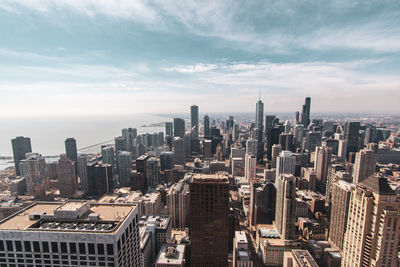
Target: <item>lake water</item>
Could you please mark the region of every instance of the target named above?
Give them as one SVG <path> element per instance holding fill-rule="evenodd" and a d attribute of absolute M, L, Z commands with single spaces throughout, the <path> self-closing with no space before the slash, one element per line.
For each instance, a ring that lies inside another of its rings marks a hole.
<path fill-rule="evenodd" d="M 32 150 L 43 155 L 58 155 L 65 152 L 65 147 L 64 142 L 67 137 L 74 137 L 77 142 L 78 149 L 111 140 L 122 134 L 120 129 L 130 127 L 137 128 L 139 134 L 165 131 L 165 127 L 140 127 L 146 125 L 168 121 L 172 121 L 172 118 L 145 114 L 140 115 L 120 116 L 102 116 L 80 117 L 37 117 L 15 118 L 8 118 L 0 117 L 0 156 L 12 156 L 12 151 L 11 140 L 17 136 L 31 137 Z M 7 165 L 1 160 L 0 168 Z"/>

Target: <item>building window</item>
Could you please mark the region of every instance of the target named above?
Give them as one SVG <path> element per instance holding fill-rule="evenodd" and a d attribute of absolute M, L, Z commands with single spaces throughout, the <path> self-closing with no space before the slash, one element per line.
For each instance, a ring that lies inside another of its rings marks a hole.
<path fill-rule="evenodd" d="M 114 254 L 113 245 L 114 244 L 107 244 L 107 254 L 109 255 L 113 255 Z"/>
<path fill-rule="evenodd" d="M 58 253 L 58 246 L 57 242 L 51 242 L 52 252 Z"/>
<path fill-rule="evenodd" d="M 49 252 L 49 243 L 47 242 L 42 242 L 43 253 L 44 252 Z"/>
<path fill-rule="evenodd" d="M 84 243 L 79 243 L 79 253 L 82 254 L 86 254 L 86 250 L 85 245 Z"/>
<path fill-rule="evenodd" d="M 74 255 L 77 251 L 76 248 L 76 244 L 75 243 L 71 243 L 69 244 L 70 248 L 70 253 L 74 253 Z"/>
<path fill-rule="evenodd" d="M 68 253 L 67 246 L 68 245 L 64 242 L 62 242 L 60 243 L 61 247 L 61 253 Z"/>
<path fill-rule="evenodd" d="M 95 247 L 93 243 L 89 243 L 88 246 L 89 255 L 90 254 L 95 254 Z"/>
<path fill-rule="evenodd" d="M 97 248 L 99 256 L 100 255 L 104 255 L 104 245 L 102 244 L 97 244 Z"/>
<path fill-rule="evenodd" d="M 7 251 L 13 251 L 13 246 L 12 241 L 6 241 Z"/>

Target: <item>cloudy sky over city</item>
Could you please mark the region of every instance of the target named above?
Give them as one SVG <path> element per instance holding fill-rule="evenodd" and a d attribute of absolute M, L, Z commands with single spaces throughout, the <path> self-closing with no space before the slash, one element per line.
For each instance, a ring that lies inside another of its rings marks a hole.
<path fill-rule="evenodd" d="M 13 116 L 53 114 L 62 115 L 183 112 L 192 104 L 200 105 L 200 112 L 243 111 L 254 111 L 260 90 L 266 112 L 293 111 L 300 108 L 305 96 L 312 96 L 312 111 L 369 111 L 374 112 L 399 111 L 400 87 L 400 0 L 357 1 L 339 0 L 326 1 L 270 0 L 234 1 L 114 0 L 1 0 L 0 8 L 0 116 Z"/>

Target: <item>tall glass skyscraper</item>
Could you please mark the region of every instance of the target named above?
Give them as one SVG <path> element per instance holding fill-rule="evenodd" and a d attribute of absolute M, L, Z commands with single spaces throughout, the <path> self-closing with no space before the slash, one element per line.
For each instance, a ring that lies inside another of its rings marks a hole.
<path fill-rule="evenodd" d="M 12 144 L 13 153 L 14 161 L 15 165 L 16 175 L 19 176 L 21 175 L 20 171 L 19 162 L 24 159 L 25 159 L 25 153 L 33 152 L 32 151 L 30 138 L 21 136 L 19 136 L 11 140 Z"/>
<path fill-rule="evenodd" d="M 191 109 L 191 130 L 194 136 L 194 137 L 198 137 L 198 133 L 199 123 L 198 125 L 199 119 L 199 111 L 198 106 L 194 105 L 192 105 L 190 109 Z"/>

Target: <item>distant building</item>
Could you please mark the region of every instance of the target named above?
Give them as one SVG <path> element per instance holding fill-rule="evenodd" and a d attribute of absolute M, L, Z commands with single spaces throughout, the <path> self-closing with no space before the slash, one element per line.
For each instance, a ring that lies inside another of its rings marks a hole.
<path fill-rule="evenodd" d="M 45 159 L 39 154 L 34 154 L 27 158 L 26 162 L 27 168 L 27 172 L 25 178 L 26 178 L 27 192 L 32 195 L 36 198 L 46 198 L 46 191 L 48 187 L 48 180 L 47 176 Z"/>
<path fill-rule="evenodd" d="M 353 171 L 354 183 L 356 183 L 360 182 L 370 176 L 374 174 L 376 169 L 376 155 L 374 151 L 370 150 L 363 149 L 356 153 L 356 157 Z"/>
<path fill-rule="evenodd" d="M 191 132 L 192 132 L 194 137 L 196 138 L 198 137 L 199 127 L 199 110 L 198 106 L 194 105 L 193 104 L 190 108 L 191 112 Z"/>
<path fill-rule="evenodd" d="M 175 159 L 175 164 L 180 165 L 184 165 L 185 163 L 185 151 L 184 142 L 183 138 L 177 137 L 175 137 L 173 141 L 173 147 Z"/>
<path fill-rule="evenodd" d="M 332 149 L 328 147 L 324 146 L 318 146 L 315 151 L 315 155 L 314 168 L 316 173 L 317 185 L 316 183 L 317 189 L 318 191 L 324 193 L 326 188 L 326 183 L 328 172 L 328 168 L 331 163 L 331 159 Z"/>
<path fill-rule="evenodd" d="M 252 179 L 256 177 L 256 168 L 257 160 L 255 156 L 251 154 L 247 154 L 246 152 L 245 159 L 245 176 L 246 180 L 250 182 L 251 180 Z"/>
<path fill-rule="evenodd" d="M 173 123 L 171 122 L 166 122 L 165 125 L 165 130 L 166 132 L 165 131 L 166 136 L 173 136 Z"/>
<path fill-rule="evenodd" d="M 347 142 L 346 155 L 347 158 L 350 152 L 356 153 L 359 149 L 359 144 L 360 132 L 359 134 L 360 128 L 360 122 L 356 121 L 347 121 L 345 125 L 344 134 L 344 138 Z"/>
<path fill-rule="evenodd" d="M 310 115 L 311 99 L 310 97 L 306 97 L 305 99 L 305 103 L 302 107 L 301 117 L 300 119 L 302 123 L 305 127 L 308 127 L 310 123 Z"/>
<path fill-rule="evenodd" d="M 229 185 L 228 178 L 222 175 L 208 175 L 194 174 L 190 184 L 190 216 L 189 214 L 190 226 L 191 254 L 191 267 L 206 266 L 227 266 L 228 262 L 229 242 L 229 233 L 228 229 L 229 221 L 228 213 L 229 207 Z"/>
<path fill-rule="evenodd" d="M 11 140 L 13 152 L 13 156 L 15 165 L 16 176 L 21 176 L 21 174 L 19 164 L 21 160 L 25 159 L 25 154 L 31 152 L 32 152 L 31 143 L 30 138 L 28 137 L 19 136 Z"/>
<path fill-rule="evenodd" d="M 174 118 L 174 137 L 178 137 L 183 138 L 185 133 L 185 123 L 184 119 L 178 118 Z"/>
<path fill-rule="evenodd" d="M 149 190 L 150 189 L 155 189 L 158 185 L 160 182 L 160 167 L 159 160 L 153 157 L 153 158 L 148 159 L 146 163 L 146 176 Z"/>
<path fill-rule="evenodd" d="M 118 164 L 119 182 L 120 186 L 125 187 L 130 186 L 130 175 L 132 168 L 132 157 L 130 152 L 126 151 L 119 151 L 118 154 Z"/>
<path fill-rule="evenodd" d="M 61 154 L 56 168 L 57 170 L 57 177 L 59 185 L 60 195 L 66 197 L 73 197 L 77 189 L 77 183 L 75 169 L 75 163 L 71 160 L 64 154 Z"/>
<path fill-rule="evenodd" d="M 206 115 L 204 117 L 204 137 L 209 137 L 210 135 L 210 124 L 209 117 L 210 116 Z"/>
<path fill-rule="evenodd" d="M 85 193 L 89 192 L 88 175 L 87 167 L 88 163 L 88 156 L 83 154 L 80 154 L 78 157 L 78 163 L 77 161 L 78 167 L 78 175 L 80 179 L 81 190 L 82 189 Z"/>
<path fill-rule="evenodd" d="M 108 164 L 112 165 L 113 168 L 115 164 L 115 160 L 114 147 L 110 145 L 107 146 L 103 147 L 101 153 L 102 151 L 102 162 Z"/>
<path fill-rule="evenodd" d="M 181 181 L 173 185 L 172 185 L 168 192 L 166 197 L 167 199 L 167 203 L 168 213 L 171 217 L 172 228 L 183 228 L 189 226 L 188 218 L 189 210 L 189 183 Z"/>
<path fill-rule="evenodd" d="M 289 151 L 282 151 L 280 155 L 277 159 L 277 163 L 276 170 L 277 168 L 276 174 L 278 178 L 281 174 L 295 174 L 296 157 L 292 155 L 293 154 Z"/>
<path fill-rule="evenodd" d="M 112 191 L 113 185 L 112 169 L 111 165 L 107 164 L 98 163 L 96 160 L 92 162 L 88 163 L 87 170 L 88 191 L 87 192 L 88 194 L 94 196 L 99 196 Z"/>
<path fill-rule="evenodd" d="M 161 171 L 163 171 L 167 169 L 173 169 L 174 167 L 174 152 L 168 151 L 164 151 L 160 153 L 160 163 Z"/>
<path fill-rule="evenodd" d="M 77 162 L 77 147 L 76 140 L 73 138 L 67 138 L 65 141 L 66 156 L 75 163 Z"/>

